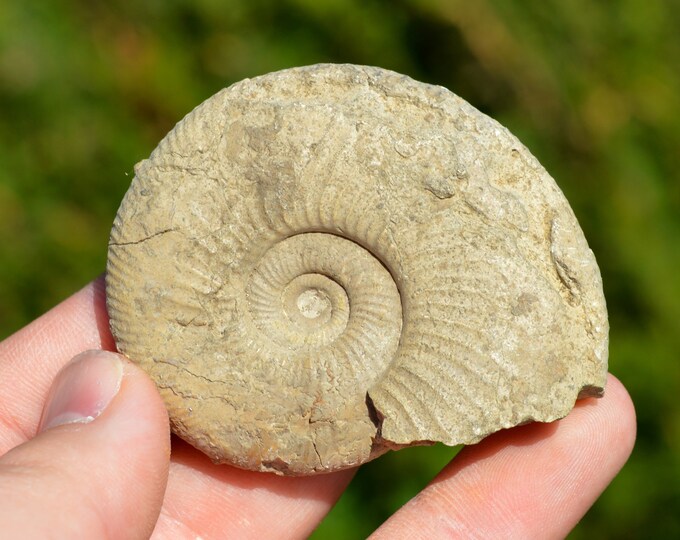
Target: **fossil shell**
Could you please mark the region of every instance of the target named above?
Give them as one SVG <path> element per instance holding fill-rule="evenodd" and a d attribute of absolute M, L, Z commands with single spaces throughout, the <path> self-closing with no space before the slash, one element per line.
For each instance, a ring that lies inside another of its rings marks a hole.
<path fill-rule="evenodd" d="M 111 327 L 120 350 L 152 375 L 166 403 L 174 431 L 215 460 L 244 468 L 296 475 L 333 471 L 363 463 L 390 448 L 439 441 L 449 445 L 473 443 L 498 430 L 534 420 L 547 422 L 567 415 L 578 396 L 602 394 L 606 375 L 608 325 L 599 269 L 570 208 L 553 180 L 513 135 L 451 92 L 381 69 L 347 65 L 321 65 L 288 70 L 237 83 L 204 102 L 179 123 L 136 169 L 136 175 L 115 219 L 109 249 L 107 288 Z"/>

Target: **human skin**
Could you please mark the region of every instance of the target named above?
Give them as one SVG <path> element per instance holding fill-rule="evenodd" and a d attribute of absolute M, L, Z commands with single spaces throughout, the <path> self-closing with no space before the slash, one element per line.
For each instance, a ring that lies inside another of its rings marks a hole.
<path fill-rule="evenodd" d="M 212 464 L 204 455 L 170 435 L 166 411 L 154 385 L 144 373 L 122 357 L 103 352 L 116 350 L 108 328 L 103 282 L 100 278 L 0 344 L 0 529 L 4 538 L 203 538 L 303 538 L 309 535 L 336 501 L 353 476 L 353 470 L 311 477 L 281 477 Z M 633 448 L 636 427 L 634 409 L 628 393 L 617 379 L 610 375 L 604 398 L 580 400 L 569 416 L 551 424 L 532 424 L 493 434 L 477 445 L 467 447 L 418 495 L 399 510 L 374 533 L 374 538 L 562 538 L 572 529 L 623 466 Z"/>

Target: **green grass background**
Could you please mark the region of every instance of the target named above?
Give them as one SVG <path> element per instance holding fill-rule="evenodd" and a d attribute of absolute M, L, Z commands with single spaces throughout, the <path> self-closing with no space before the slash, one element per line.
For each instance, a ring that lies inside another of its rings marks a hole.
<path fill-rule="evenodd" d="M 638 412 L 639 438 L 630 462 L 572 534 L 572 538 L 680 538 L 680 31 L 680 2 L 647 0 L 592 1 L 412 0 L 181 0 L 33 2 L 6 0 L 0 4 L 0 338 L 10 334 L 104 271 L 109 226 L 132 177 L 132 168 L 184 114 L 219 89 L 237 80 L 287 67 L 328 61 L 380 65 L 451 89 L 510 128 L 550 171 L 569 199 L 601 266 L 611 323 L 610 365 L 631 391 Z M 315 538 L 362 538 L 420 489 L 454 453 L 440 446 L 408 450 L 385 457 L 363 468 L 341 502 L 317 532 Z"/>

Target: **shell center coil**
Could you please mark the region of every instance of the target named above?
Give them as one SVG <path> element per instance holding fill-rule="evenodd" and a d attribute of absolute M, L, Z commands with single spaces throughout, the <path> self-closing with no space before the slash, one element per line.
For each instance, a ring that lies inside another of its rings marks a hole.
<path fill-rule="evenodd" d="M 318 289 L 308 289 L 301 293 L 298 297 L 296 304 L 301 314 L 308 319 L 316 319 L 323 314 L 330 314 L 331 308 L 331 303 L 327 295 L 322 291 Z"/>
<path fill-rule="evenodd" d="M 341 349 L 348 347 L 358 348 L 355 342 L 359 334 L 371 334 L 363 346 L 372 349 L 371 342 L 378 347 L 375 353 L 366 351 L 365 361 L 375 361 L 374 354 L 379 352 L 379 363 L 390 362 L 398 344 L 401 328 L 401 302 L 398 290 L 390 274 L 374 255 L 351 240 L 328 233 L 309 232 L 286 238 L 276 243 L 267 250 L 251 272 L 246 289 L 246 298 L 252 321 L 261 333 L 260 338 L 292 350 L 330 347 Z M 380 306 L 388 307 L 389 317 L 379 315 Z"/>
<path fill-rule="evenodd" d="M 283 289 L 281 297 L 281 306 L 286 316 L 282 321 L 290 326 L 284 329 L 287 336 L 298 335 L 301 342 L 310 345 L 317 345 L 330 343 L 340 335 L 345 330 L 349 317 L 349 302 L 345 291 L 342 286 L 332 279 L 322 274 L 316 273 L 311 273 L 298 276 L 292 279 Z"/>

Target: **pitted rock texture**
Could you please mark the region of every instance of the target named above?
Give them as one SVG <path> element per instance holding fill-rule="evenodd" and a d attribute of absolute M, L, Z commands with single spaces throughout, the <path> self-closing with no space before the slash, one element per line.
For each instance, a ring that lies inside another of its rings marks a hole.
<path fill-rule="evenodd" d="M 107 290 L 111 327 L 120 351 L 151 374 L 166 402 L 174 432 L 220 463 L 296 476 L 333 471 L 360 464 L 390 449 L 436 441 L 450 445 L 475 443 L 492 432 L 534 420 L 547 422 L 566 416 L 579 396 L 602 394 L 607 368 L 608 323 L 599 270 L 570 207 L 558 187 L 527 149 L 502 126 L 444 88 L 428 85 L 382 69 L 348 65 L 320 65 L 277 72 L 235 84 L 207 100 L 184 118 L 135 170 L 136 175 L 115 219 L 109 247 Z"/>

